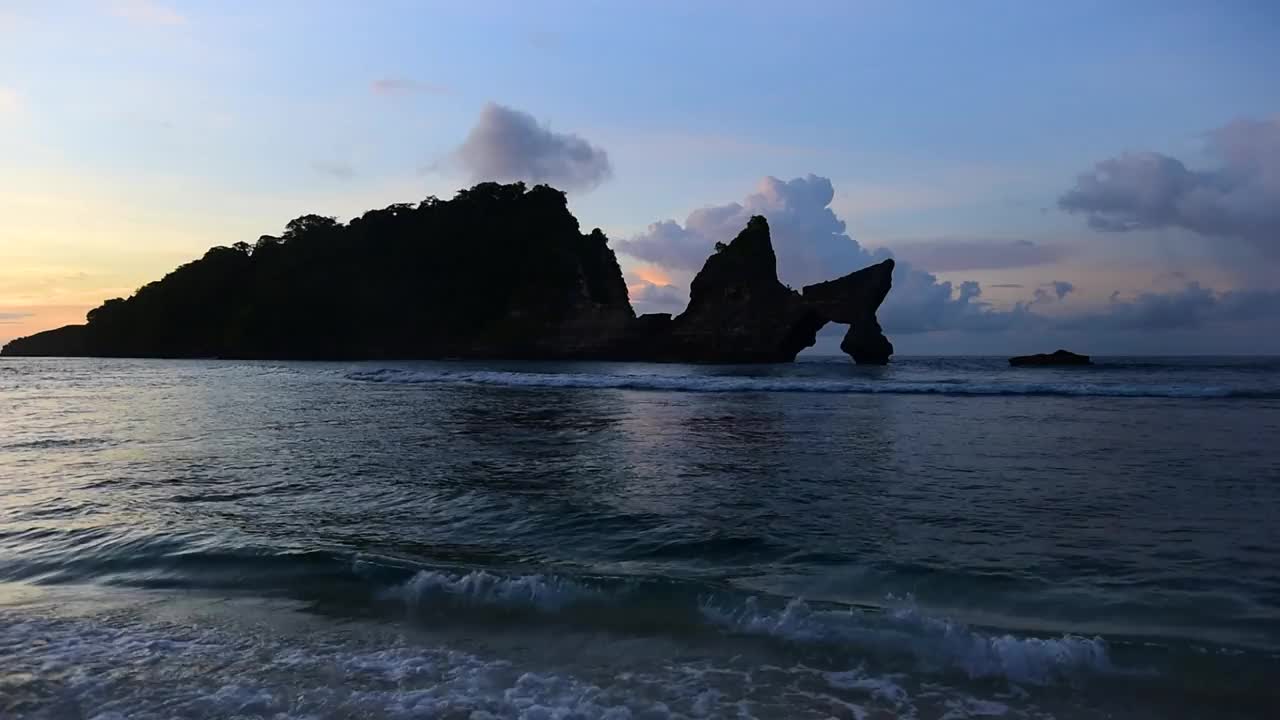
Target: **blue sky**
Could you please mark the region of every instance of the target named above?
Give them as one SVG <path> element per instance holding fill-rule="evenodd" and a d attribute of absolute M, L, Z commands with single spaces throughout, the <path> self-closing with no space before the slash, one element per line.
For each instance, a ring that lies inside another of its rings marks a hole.
<path fill-rule="evenodd" d="M 490 102 L 531 116 L 554 133 L 574 134 L 608 155 L 609 180 L 571 191 L 571 205 L 585 227 L 601 226 L 614 240 L 648 240 L 651 222 L 684 219 L 698 208 L 744 202 L 766 178 L 824 177 L 834 189 L 829 207 L 867 254 L 883 246 L 935 278 L 921 293 L 951 282 L 952 303 L 966 280 L 982 288 L 974 312 L 1012 312 L 1046 282 L 1070 281 L 1074 291 L 1033 307 L 1042 339 L 1084 342 L 1099 352 L 1178 349 L 1209 331 L 1231 352 L 1279 352 L 1276 313 L 1232 315 L 1229 333 L 1212 309 L 1145 342 L 1128 325 L 1090 334 L 1052 320 L 1069 316 L 1114 319 L 1145 294 L 1175 297 L 1191 285 L 1270 304 L 1277 237 L 1239 237 L 1241 224 L 1210 227 L 1186 217 L 1151 217 L 1123 232 L 1099 232 L 1086 219 L 1117 210 L 1109 196 L 1065 212 L 1059 202 L 1095 164 L 1131 152 L 1159 153 L 1196 168 L 1232 167 L 1209 134 L 1238 122 L 1260 123 L 1261 133 L 1237 133 L 1271 153 L 1271 125 L 1280 126 L 1280 9 L 1270 2 L 794 2 L 470 2 L 210 2 L 7 0 L 0 11 L 0 339 L 73 320 L 105 297 L 122 294 L 213 245 L 253 239 L 308 211 L 348 217 L 370 207 L 452 193 L 474 179 L 456 153 Z M 1016 350 L 1028 326 L 916 328 L 892 335 L 901 352 Z M 660 279 L 679 297 L 688 273 L 623 256 L 623 265 L 643 296 Z M 947 243 L 997 257 L 996 267 L 955 267 L 939 260 Z M 1000 249 L 1016 241 L 1055 249 L 1032 265 L 1012 266 Z M 1251 168 L 1249 191 L 1270 201 L 1276 167 Z M 857 268 L 831 267 L 831 277 Z"/>

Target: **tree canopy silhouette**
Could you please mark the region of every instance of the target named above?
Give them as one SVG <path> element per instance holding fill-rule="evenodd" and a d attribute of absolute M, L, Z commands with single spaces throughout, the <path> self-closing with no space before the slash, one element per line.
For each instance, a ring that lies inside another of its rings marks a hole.
<path fill-rule="evenodd" d="M 535 333 L 552 331 L 572 314 L 585 309 L 604 320 L 622 322 L 634 317 L 616 258 L 599 229 L 582 235 L 562 192 L 544 185 L 481 183 L 444 202 L 432 196 L 417 204 L 401 203 L 369 211 L 345 224 L 332 217 L 310 214 L 289 221 L 280 236 L 263 235 L 252 245 L 244 242 L 212 248 L 201 257 L 140 288 L 130 299 L 111 299 L 88 313 L 87 344 L 96 354 L 109 356 L 314 358 L 439 356 L 477 346 L 518 355 Z"/>

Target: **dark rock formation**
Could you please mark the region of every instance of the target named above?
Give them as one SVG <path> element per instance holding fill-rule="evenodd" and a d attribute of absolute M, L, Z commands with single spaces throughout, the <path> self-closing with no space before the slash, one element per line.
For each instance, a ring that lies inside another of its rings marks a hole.
<path fill-rule="evenodd" d="M 112 299 L 88 313 L 88 323 L 45 332 L 8 343 L 0 354 L 305 359 L 412 358 L 630 359 L 695 362 L 784 362 L 815 343 L 816 332 L 830 320 L 852 325 L 841 347 L 859 363 L 884 363 L 893 351 L 874 315 L 891 286 L 892 260 L 795 292 L 779 282 L 767 221 L 757 215 L 729 245 L 720 244 L 693 281 L 689 307 L 675 319 L 665 313 L 635 317 L 617 259 L 599 229 L 583 235 L 561 192 L 548 187 L 482 183 L 445 202 L 431 198 L 416 206 L 404 204 L 369 212 L 345 225 L 312 214 L 290 221 L 282 237 L 262 236 L 257 243 L 214 248 L 125 299 Z"/>
<path fill-rule="evenodd" d="M 654 348 L 656 359 L 692 362 L 790 362 L 801 350 L 814 344 L 816 332 L 827 322 L 807 305 L 798 293 L 778 282 L 777 263 L 765 217 L 755 216 L 741 233 L 727 245 L 720 244 L 691 283 L 690 302 L 685 311 L 671 321 L 665 341 Z"/>
<path fill-rule="evenodd" d="M 803 290 L 804 301 L 823 317 L 831 321 L 851 325 L 839 347 L 859 364 L 886 364 L 893 351 L 893 346 L 884 335 L 876 317 L 876 312 L 891 288 L 894 259 L 887 260 L 834 280 L 807 286 Z"/>
<path fill-rule="evenodd" d="M 1021 366 L 1092 365 L 1090 356 L 1077 354 L 1060 349 L 1050 354 L 1040 354 L 1011 357 L 1008 363 L 1012 366 Z"/>
<path fill-rule="evenodd" d="M 885 364 L 894 349 L 882 333 L 874 313 L 890 290 L 893 259 L 831 281 L 806 287 L 802 295 L 778 281 L 776 256 L 772 246 L 767 219 L 755 215 L 744 230 L 727 245 L 720 244 L 691 283 L 690 303 L 684 313 L 673 319 L 666 315 L 642 315 L 634 356 L 655 360 L 693 362 L 791 362 L 801 350 L 814 345 L 817 332 L 829 321 L 851 324 L 841 348 L 859 363 Z"/>
<path fill-rule="evenodd" d="M 90 312 L 85 330 L 43 334 L 9 344 L 4 353 L 85 354 L 102 356 L 306 359 L 474 357 L 547 358 L 609 358 L 634 321 L 621 270 L 603 232 L 582 233 L 561 192 L 549 187 L 482 183 L 445 202 L 431 197 L 418 205 L 402 204 L 368 212 L 346 224 L 313 214 L 292 220 L 281 237 L 264 236 L 256 243 L 214 248 L 125 299 L 112 299 Z"/>
<path fill-rule="evenodd" d="M 87 340 L 87 325 L 69 325 L 63 327 L 16 339 L 4 346 L 1 354 L 9 356 L 26 356 L 30 357 L 47 356 L 60 356 L 75 357 L 92 355 Z"/>

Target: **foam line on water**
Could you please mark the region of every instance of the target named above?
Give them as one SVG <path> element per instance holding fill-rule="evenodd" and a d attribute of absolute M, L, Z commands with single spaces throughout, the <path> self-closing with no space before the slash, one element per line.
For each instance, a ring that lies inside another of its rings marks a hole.
<path fill-rule="evenodd" d="M 909 604 L 882 614 L 854 609 L 814 609 L 802 599 L 791 599 L 780 607 L 766 606 L 753 598 L 718 594 L 689 597 L 691 620 L 732 632 L 768 636 L 794 643 L 913 657 L 921 669 L 942 672 L 960 671 L 972 678 L 997 678 L 1038 685 L 1054 684 L 1082 673 L 1106 673 L 1114 671 L 1104 639 L 1070 635 L 1046 638 L 983 632 L 946 619 L 928 616 Z M 571 614 L 583 606 L 611 606 L 623 616 L 644 611 L 649 603 L 642 588 L 597 586 L 550 574 L 503 576 L 481 571 L 456 574 L 435 570 L 418 572 L 413 578 L 386 591 L 384 595 L 402 600 L 409 608 L 420 610 L 443 604 Z M 678 603 L 668 621 L 673 625 L 681 621 Z"/>
<path fill-rule="evenodd" d="M 998 690 L 927 684 L 901 674 L 879 675 L 861 666 L 846 670 L 767 665 L 744 658 L 676 661 L 650 651 L 630 661 L 623 645 L 608 672 L 597 672 L 598 657 L 579 661 L 564 655 L 565 648 L 580 652 L 577 643 L 544 647 L 538 654 L 508 655 L 463 650 L 449 646 L 312 628 L 306 633 L 277 633 L 252 623 L 224 622 L 217 614 L 199 620 L 158 621 L 124 616 L 60 617 L 0 610 L 0 653 L 6 657 L 7 684 L 0 696 L 0 713 L 7 717 L 85 717 L 100 720 L 158 720 L 175 717 L 269 717 L 281 720 L 350 717 L 438 717 L 625 720 L 706 717 L 766 717 L 827 718 L 838 707 L 844 717 L 966 718 L 1008 713 L 1009 720 L 1043 716 L 1031 702 L 1014 709 L 1001 704 Z"/>
<path fill-rule="evenodd" d="M 393 587 L 385 594 L 403 599 L 409 606 L 420 607 L 435 601 L 444 600 L 470 604 L 534 609 L 548 612 L 561 610 L 571 605 L 594 601 L 598 602 L 609 598 L 605 592 L 582 583 L 555 575 L 533 574 L 505 577 L 482 571 L 473 571 L 463 574 L 453 574 L 432 570 L 418 571 L 408 582 Z"/>
<path fill-rule="evenodd" d="M 902 381 L 867 379 L 794 378 L 716 375 L 664 375 L 487 371 L 447 371 L 382 368 L 349 372 L 344 376 L 348 380 L 373 383 L 467 385 L 540 388 L 613 389 L 706 393 L 768 392 L 773 393 L 879 394 L 993 396 L 1028 396 L 1190 398 L 1269 397 L 1271 393 L 1238 391 L 1219 386 L 1152 384 L 1111 384 L 1080 382 L 988 382 Z"/>
<path fill-rule="evenodd" d="M 988 634 L 945 619 L 929 617 L 912 608 L 891 611 L 882 618 L 872 618 L 857 610 L 814 610 L 802 599 L 793 599 L 780 609 L 762 608 L 753 598 L 740 605 L 727 607 L 711 601 L 702 603 L 702 612 L 709 621 L 736 632 L 770 636 L 791 642 L 854 646 L 886 652 L 911 654 L 924 669 L 960 671 L 972 678 L 996 677 L 1022 683 L 1046 686 L 1082 673 L 1106 673 L 1114 671 L 1104 639 L 1069 635 L 1053 638 L 1019 637 L 1009 634 Z"/>

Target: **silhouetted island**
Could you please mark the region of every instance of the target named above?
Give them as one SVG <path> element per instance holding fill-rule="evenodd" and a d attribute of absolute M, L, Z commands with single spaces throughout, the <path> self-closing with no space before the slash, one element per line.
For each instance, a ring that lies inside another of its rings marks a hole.
<path fill-rule="evenodd" d="M 76 356 L 267 359 L 407 359 L 411 358 L 610 359 L 697 362 L 786 362 L 814 343 L 817 331 L 830 321 L 852 325 L 840 347 L 859 363 L 885 364 L 893 351 L 874 315 L 891 288 L 893 259 L 796 292 L 780 283 L 766 218 L 756 215 L 730 244 L 719 243 L 692 283 L 689 307 L 676 318 L 666 314 L 635 315 L 618 262 L 599 228 L 583 235 L 562 191 L 543 185 L 481 183 L 445 202 L 431 196 L 420 204 L 399 204 L 368 212 L 344 225 L 330 217 L 307 215 L 289 222 L 281 237 L 264 235 L 255 242 L 216 247 L 124 299 L 111 299 L 88 313 L 87 322 L 12 340 L 0 353 L 11 356 Z"/>
<path fill-rule="evenodd" d="M 1053 353 L 1043 353 L 1039 354 L 1013 357 L 1009 359 L 1009 365 L 1014 366 L 1042 366 L 1065 365 L 1092 365 L 1091 358 L 1086 355 L 1077 354 L 1063 349 L 1059 349 Z"/>

